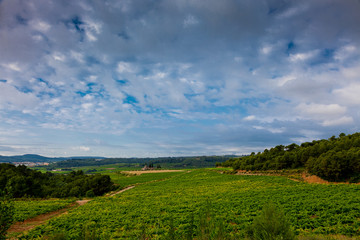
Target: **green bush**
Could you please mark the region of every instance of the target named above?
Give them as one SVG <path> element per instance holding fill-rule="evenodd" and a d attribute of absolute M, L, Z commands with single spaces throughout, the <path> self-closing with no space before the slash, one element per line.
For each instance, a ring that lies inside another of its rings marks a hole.
<path fill-rule="evenodd" d="M 2 240 L 6 239 L 6 233 L 7 231 L 10 227 L 13 221 L 14 209 L 13 203 L 12 202 L 9 198 L 5 197 L 2 196 L 2 193 L 0 193 L 0 240 Z"/>
<path fill-rule="evenodd" d="M 269 205 L 264 206 L 261 215 L 254 219 L 253 223 L 247 229 L 247 234 L 250 240 L 291 240 L 295 239 L 295 235 L 292 229 L 290 224 L 281 210 L 277 209 L 275 205 L 271 203 L 267 204 Z"/>

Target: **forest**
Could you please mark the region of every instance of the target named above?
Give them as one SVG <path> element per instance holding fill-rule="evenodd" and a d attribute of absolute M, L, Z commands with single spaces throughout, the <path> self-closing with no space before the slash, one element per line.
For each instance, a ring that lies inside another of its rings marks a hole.
<path fill-rule="evenodd" d="M 266 149 L 262 152 L 255 154 L 254 152 L 247 156 L 231 159 L 221 164 L 222 166 L 231 167 L 235 170 L 274 170 L 289 169 L 304 168 L 310 173 L 330 181 L 339 181 L 360 182 L 360 133 L 356 133 L 348 135 L 341 133 L 338 137 L 332 136 L 331 138 L 302 143 L 300 146 L 294 143 L 287 146 L 279 145 L 272 148 L 270 150 Z"/>
<path fill-rule="evenodd" d="M 140 164 L 151 163 L 155 165 L 160 164 L 170 164 L 174 168 L 183 168 L 206 167 L 214 167 L 216 162 L 223 162 L 235 156 L 195 156 L 193 157 L 170 157 L 148 158 L 117 158 L 95 159 L 70 159 L 53 163 L 46 167 L 49 170 L 59 168 L 79 167 L 88 166 L 101 166 L 105 165 L 123 163 L 127 163 L 129 167 L 133 164 Z"/>
<path fill-rule="evenodd" d="M 34 197 L 38 198 L 53 197 L 59 198 L 68 197 L 79 197 L 86 196 L 90 197 L 103 195 L 105 193 L 115 189 L 114 184 L 108 175 L 95 174 L 93 175 L 85 175 L 82 170 L 72 172 L 66 175 L 60 174 L 54 174 L 49 172 L 45 173 L 28 168 L 22 165 L 16 166 L 10 164 L 2 163 L 0 166 L 0 189 L 6 192 L 4 193 L 15 198 L 28 197 Z"/>

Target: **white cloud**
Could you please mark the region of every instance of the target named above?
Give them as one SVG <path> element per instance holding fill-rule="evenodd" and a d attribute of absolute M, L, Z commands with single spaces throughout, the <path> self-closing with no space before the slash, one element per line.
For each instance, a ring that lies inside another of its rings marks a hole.
<path fill-rule="evenodd" d="M 121 61 L 122 62 L 118 62 L 117 67 L 117 71 L 120 73 L 131 73 L 135 72 L 135 70 L 134 66 L 130 63 Z"/>
<path fill-rule="evenodd" d="M 83 63 L 85 62 L 84 59 L 84 54 L 80 53 L 81 52 L 71 51 L 70 53 L 72 58 L 79 62 L 79 63 Z"/>
<path fill-rule="evenodd" d="M 332 117 L 341 116 L 345 114 L 347 110 L 347 108 L 338 104 L 327 104 L 329 105 L 323 104 L 315 104 L 317 103 L 305 104 L 303 103 L 298 105 L 296 109 L 306 116 L 312 117 L 318 119 L 326 119 L 330 117 Z"/>
<path fill-rule="evenodd" d="M 257 118 L 253 115 L 250 115 L 246 117 L 243 119 L 246 121 L 251 121 L 256 119 Z"/>
<path fill-rule="evenodd" d="M 356 81 L 360 81 L 360 64 L 359 64 L 356 66 L 351 67 L 343 68 L 341 72 L 343 75 L 345 79 L 355 80 Z"/>
<path fill-rule="evenodd" d="M 286 75 L 288 76 L 279 77 L 281 78 L 276 78 L 275 81 L 277 81 L 277 85 L 280 87 L 285 85 L 287 83 L 291 81 L 296 80 L 296 77 L 292 75 Z"/>
<path fill-rule="evenodd" d="M 72 150 L 79 151 L 87 152 L 91 150 L 91 148 L 86 146 L 75 146 L 77 147 L 72 147 Z"/>
<path fill-rule="evenodd" d="M 335 89 L 333 92 L 334 95 L 343 103 L 347 105 L 359 105 L 360 103 L 360 83 L 353 83 L 341 89 Z"/>
<path fill-rule="evenodd" d="M 305 61 L 314 57 L 318 54 L 318 50 L 313 50 L 315 51 L 306 52 L 302 53 L 290 54 L 289 58 L 291 62 Z"/>
<path fill-rule="evenodd" d="M 32 109 L 36 107 L 38 103 L 38 99 L 31 93 L 25 93 L 18 90 L 13 86 L 7 83 L 4 83 L 0 82 L 0 109 L 14 109 L 24 111 L 22 110 L 27 110 Z"/>
<path fill-rule="evenodd" d="M 19 65 L 19 63 L 15 62 L 10 63 L 2 64 L 2 66 L 11 70 L 19 72 L 22 70 Z"/>
<path fill-rule="evenodd" d="M 299 111 L 302 116 L 302 117 L 309 118 L 315 120 L 320 121 L 321 125 L 326 127 L 331 126 L 345 125 L 350 124 L 354 122 L 353 118 L 350 116 L 344 116 L 347 112 L 347 108 L 343 106 L 341 106 L 337 104 L 327 104 L 329 105 L 321 104 L 317 104 L 311 103 L 313 104 L 302 104 L 298 105 L 296 109 Z"/>
<path fill-rule="evenodd" d="M 160 144 L 173 139 L 176 148 L 191 149 L 187 153 L 212 151 L 212 146 L 220 146 L 216 150 L 236 151 L 267 139 L 266 146 L 287 141 L 291 138 L 314 138 L 342 128 L 352 130 L 359 125 L 359 48 L 359 35 L 353 22 L 360 22 L 357 6 L 350 2 L 327 5 L 322 0 L 306 4 L 295 1 L 282 5 L 275 1 L 264 4 L 254 1 L 235 3 L 231 1 L 209 1 L 206 6 L 198 1 L 170 1 L 165 3 L 158 1 L 148 4 L 127 0 L 116 3 L 104 1 L 94 4 L 82 1 L 63 4 L 59 1 L 42 1 L 19 5 L 12 0 L 2 0 L 1 5 L 6 13 L 0 24 L 0 128 L 27 126 L 35 132 L 36 126 L 45 131 L 41 136 L 55 148 L 61 142 L 50 138 L 52 131 L 62 132 L 71 131 L 74 135 L 71 146 L 82 146 L 84 135 L 95 134 L 102 138 L 121 142 L 126 140 L 131 147 L 127 154 L 133 154 L 142 133 L 151 131 Z M 215 137 L 198 138 L 199 142 L 214 141 L 209 145 L 199 143 L 199 149 L 192 148 L 195 141 L 188 141 L 202 131 L 210 137 L 214 126 L 222 124 L 223 128 Z M 166 155 L 167 151 L 152 146 L 140 152 L 158 151 Z M 300 129 L 318 129 L 312 136 L 301 133 Z M 28 134 L 24 134 L 24 141 L 32 142 Z M 59 148 L 68 150 L 72 147 L 61 145 Z M 117 148 L 111 154 L 116 155 L 120 153 Z M 149 146 L 149 140 L 141 146 Z M 317 9 L 323 9 L 319 15 Z M 65 150 L 53 150 L 59 153 Z M 333 18 L 335 11 L 338 18 Z"/>
<path fill-rule="evenodd" d="M 358 55 L 358 48 L 354 45 L 349 44 L 347 45 L 346 45 L 337 50 L 334 55 L 334 59 L 338 60 L 338 61 L 342 62 L 348 59 L 357 55 Z"/>
<path fill-rule="evenodd" d="M 186 28 L 191 26 L 199 24 L 199 20 L 195 17 L 192 15 L 187 15 L 183 22 L 183 26 Z"/>
<path fill-rule="evenodd" d="M 346 116 L 345 116 L 335 119 L 324 120 L 322 124 L 324 126 L 332 126 L 345 125 L 352 124 L 354 121 L 352 117 Z"/>
<path fill-rule="evenodd" d="M 32 27 L 34 29 L 40 32 L 47 32 L 49 31 L 51 27 L 50 24 L 49 24 L 44 21 L 38 20 L 32 20 L 30 23 L 30 24 Z"/>
<path fill-rule="evenodd" d="M 65 55 L 59 52 L 56 52 L 52 54 L 52 56 L 55 60 L 63 62 L 66 60 L 66 57 L 64 56 Z"/>
<path fill-rule="evenodd" d="M 283 133 L 286 129 L 284 127 L 280 128 L 264 127 L 265 126 L 253 126 L 254 129 L 261 130 L 266 130 L 270 132 L 275 134 L 276 133 Z"/>
<path fill-rule="evenodd" d="M 265 47 L 261 48 L 261 50 L 260 50 L 262 54 L 267 55 L 270 53 L 271 53 L 271 52 L 273 48 L 270 46 L 263 46 Z"/>

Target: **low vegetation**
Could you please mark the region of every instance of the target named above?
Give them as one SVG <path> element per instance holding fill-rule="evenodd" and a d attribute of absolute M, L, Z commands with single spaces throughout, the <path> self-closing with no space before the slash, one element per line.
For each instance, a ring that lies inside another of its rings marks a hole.
<path fill-rule="evenodd" d="M 336 235 L 344 239 L 360 239 L 360 205 L 359 199 L 360 184 L 308 184 L 297 179 L 298 174 L 305 170 L 330 181 L 346 181 L 355 182 L 360 180 L 360 132 L 350 135 L 340 134 L 338 138 L 332 137 L 328 139 L 309 142 L 301 144 L 280 145 L 260 153 L 229 160 L 217 166 L 231 167 L 235 170 L 251 170 L 253 175 L 243 175 L 223 174 L 232 171 L 217 168 L 192 170 L 172 171 L 145 171 L 140 175 L 130 172 L 120 171 L 118 160 L 91 160 L 89 166 L 75 172 L 69 162 L 63 162 L 69 171 L 64 174 L 44 173 L 21 166 L 17 167 L 9 164 L 0 164 L 0 208 L 0 240 L 5 238 L 5 233 L 12 221 L 21 221 L 39 214 L 68 206 L 75 199 L 70 197 L 89 197 L 100 196 L 78 208 L 66 208 L 67 213 L 18 237 L 22 239 L 162 239 L 170 240 L 175 239 L 246 239 L 253 240 L 334 239 Z M 176 165 L 179 159 L 182 167 L 191 165 L 197 159 L 190 158 L 166 158 L 170 163 L 162 162 L 161 166 L 168 164 Z M 101 195 L 114 189 L 114 183 L 121 188 L 133 186 L 117 194 Z M 212 156 L 211 160 L 199 159 L 201 164 L 205 162 L 214 164 L 220 159 Z M 59 197 L 68 199 L 52 199 L 36 201 L 28 197 L 44 198 Z M 158 162 L 148 159 L 149 166 L 156 166 Z M 280 176 L 264 176 L 269 172 L 275 174 L 281 172 Z M 103 161 L 108 165 L 90 165 Z M 75 161 L 75 165 L 82 165 L 84 160 Z M 11 200 L 9 196 L 27 198 Z M 102 176 L 99 172 L 108 174 Z M 89 175 L 84 174 L 85 170 Z"/>
<path fill-rule="evenodd" d="M 338 138 L 334 136 L 326 140 L 320 140 L 302 143 L 300 146 L 294 143 L 287 146 L 279 145 L 270 149 L 266 149 L 261 153 L 252 153 L 251 155 L 238 158 L 231 159 L 222 164 L 222 166 L 233 167 L 234 170 L 276 170 L 285 169 L 306 168 L 308 172 L 318 176 L 329 181 L 341 181 L 360 182 L 360 133 L 356 133 L 351 135 L 346 135 L 342 133 Z"/>
<path fill-rule="evenodd" d="M 293 181 L 283 177 L 269 176 L 251 176 L 222 174 L 213 170 L 192 170 L 163 180 L 139 185 L 132 189 L 112 197 L 103 197 L 97 198 L 80 208 L 74 209 L 27 234 L 21 239 L 34 239 L 52 235 L 63 236 L 59 239 L 79 239 L 86 234 L 96 236 L 88 239 L 242 239 L 252 236 L 250 232 L 256 232 L 262 222 L 256 219 L 265 217 L 266 222 L 277 225 L 274 231 L 285 236 L 291 236 L 287 229 L 300 236 L 327 235 L 359 236 L 360 222 L 360 203 L 357 199 L 360 189 L 359 185 L 316 185 Z M 263 207 L 269 202 L 273 202 L 276 207 L 273 216 L 266 211 L 262 213 Z"/>
<path fill-rule="evenodd" d="M 22 200 L 17 200 L 13 201 L 14 210 L 13 213 L 13 218 L 14 222 L 23 221 L 30 218 L 49 212 L 55 211 L 63 208 L 67 206 L 68 206 L 76 200 L 74 199 L 47 199 L 43 200 L 43 199 L 39 200 L 35 199 L 20 199 Z"/>

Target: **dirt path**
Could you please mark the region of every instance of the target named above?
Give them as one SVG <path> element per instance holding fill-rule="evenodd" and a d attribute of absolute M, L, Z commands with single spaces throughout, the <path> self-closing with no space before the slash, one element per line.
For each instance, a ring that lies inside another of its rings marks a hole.
<path fill-rule="evenodd" d="M 28 219 L 22 222 L 17 222 L 11 226 L 7 232 L 8 234 L 9 235 L 13 233 L 20 233 L 25 231 L 29 231 L 37 226 L 42 224 L 48 220 L 54 217 L 59 216 L 68 212 L 69 209 L 79 206 L 84 204 L 83 201 L 90 201 L 88 200 L 80 200 L 75 202 L 64 208 L 55 211 L 42 214 L 37 216 L 33 218 Z"/>
<path fill-rule="evenodd" d="M 136 186 L 130 186 L 121 190 L 111 194 L 112 195 L 108 195 L 111 197 L 126 191 L 131 189 L 135 187 Z"/>
<path fill-rule="evenodd" d="M 55 217 L 63 215 L 68 213 L 68 210 L 81 206 L 91 201 L 91 199 L 88 199 L 84 200 L 77 200 L 77 201 L 62 209 L 57 210 L 52 212 L 45 213 L 37 216 L 33 218 L 28 219 L 22 222 L 17 222 L 12 225 L 8 230 L 7 233 L 10 237 L 10 239 L 18 239 L 15 237 L 11 238 L 11 235 L 13 235 L 17 233 L 23 233 L 23 232 L 31 230 L 36 227 L 43 224 L 47 221 Z M 136 186 L 131 186 L 111 194 L 111 195 L 108 196 L 111 197 L 131 189 L 135 187 Z"/>
<path fill-rule="evenodd" d="M 175 172 L 182 172 L 185 170 L 138 170 L 134 171 L 122 171 L 123 173 L 130 174 L 138 175 L 150 173 L 158 173 Z"/>
<path fill-rule="evenodd" d="M 18 235 L 24 232 L 31 230 L 36 227 L 43 224 L 47 221 L 55 217 L 60 216 L 64 214 L 67 214 L 70 209 L 78 207 L 83 205 L 91 201 L 93 199 L 87 199 L 85 200 L 77 200 L 77 201 L 62 209 L 57 210 L 52 212 L 45 213 L 37 216 L 33 218 L 28 219 L 22 222 L 17 222 L 12 225 L 8 230 L 7 232 L 9 239 L 19 239 L 15 236 Z M 109 195 L 107 195 L 107 197 L 111 197 L 124 192 L 131 189 L 135 187 L 135 185 L 133 185 L 113 193 Z M 159 179 L 161 180 L 156 180 L 144 183 L 141 184 L 143 184 L 160 181 L 167 180 L 165 179 Z M 183 171 L 181 170 L 161 170 L 161 172 L 170 171 Z M 186 173 L 190 172 L 189 170 L 188 172 L 184 172 Z M 158 171 L 154 171 L 152 172 L 156 172 Z"/>

